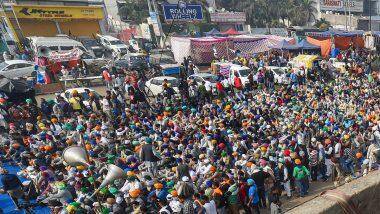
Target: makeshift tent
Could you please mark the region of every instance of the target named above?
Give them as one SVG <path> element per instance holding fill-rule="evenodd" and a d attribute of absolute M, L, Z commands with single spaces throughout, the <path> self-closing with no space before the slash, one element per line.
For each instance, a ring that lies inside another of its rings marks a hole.
<path fill-rule="evenodd" d="M 239 50 L 242 55 L 245 56 L 249 55 L 253 53 L 257 53 L 259 52 L 254 52 L 258 45 L 260 40 L 267 40 L 264 38 L 260 38 L 248 37 L 244 37 L 246 38 L 240 37 L 242 38 L 233 38 L 233 43 L 234 49 L 235 51 Z M 260 52 L 264 52 L 265 50 L 263 51 L 258 51 Z M 265 49 L 265 48 L 266 47 L 262 48 Z"/>
<path fill-rule="evenodd" d="M 35 99 L 35 90 L 29 87 L 27 81 L 23 80 L 16 80 L 5 78 L 0 78 L 0 92 L 6 93 L 5 94 L 9 97 L 9 101 L 10 101 L 14 103 L 18 103 L 24 101 L 28 98 Z"/>
<path fill-rule="evenodd" d="M 208 37 L 204 37 L 202 38 L 192 38 L 190 39 L 191 43 L 191 56 L 193 60 L 196 64 L 202 64 L 211 63 L 214 58 L 214 53 L 213 48 L 215 48 L 217 53 L 218 58 L 232 59 L 234 55 L 230 50 L 235 48 L 233 46 L 233 42 L 230 38 L 216 37 L 218 38 Z"/>
<path fill-rule="evenodd" d="M 191 48 L 191 43 L 190 38 L 186 37 L 173 37 L 172 35 L 171 40 L 171 49 L 173 53 L 175 61 L 182 64 L 184 57 L 187 57 L 191 55 L 190 46 Z"/>
<path fill-rule="evenodd" d="M 221 36 L 222 35 L 221 32 L 214 28 L 213 29 L 209 31 L 204 33 L 206 36 Z"/>
<path fill-rule="evenodd" d="M 222 34 L 229 35 L 239 35 L 242 33 L 240 33 L 234 29 L 232 28 L 230 28 L 230 29 L 222 33 Z"/>
<path fill-rule="evenodd" d="M 321 49 L 322 56 L 324 57 L 328 57 L 331 50 L 331 46 L 333 42 L 335 47 L 340 49 L 342 50 L 346 50 L 351 46 L 359 48 L 364 48 L 364 40 L 363 35 L 364 31 L 346 31 L 332 30 L 328 30 L 330 31 L 320 32 L 312 32 L 306 33 L 308 42 L 315 45 L 320 45 Z"/>
<path fill-rule="evenodd" d="M 321 37 L 325 38 L 330 37 L 362 37 L 364 33 L 365 32 L 360 30 L 356 31 L 348 31 L 334 30 L 332 29 L 327 31 L 321 32 L 307 32 L 306 35 L 312 37 Z"/>
<path fill-rule="evenodd" d="M 289 42 L 284 39 L 285 40 L 279 41 L 281 42 L 277 44 L 272 46 L 270 46 L 268 47 L 272 49 L 285 50 L 294 50 L 299 49 L 298 45 L 294 45 L 289 43 Z"/>
<path fill-rule="evenodd" d="M 312 44 L 317 45 L 321 47 L 321 53 L 322 57 L 328 57 L 331 50 L 331 39 L 329 38 L 321 38 L 317 39 L 309 37 L 307 37 L 307 41 Z"/>
<path fill-rule="evenodd" d="M 306 39 L 303 39 L 302 41 L 298 43 L 298 47 L 303 50 L 311 50 L 318 49 L 322 48 L 320 46 L 309 43 Z"/>

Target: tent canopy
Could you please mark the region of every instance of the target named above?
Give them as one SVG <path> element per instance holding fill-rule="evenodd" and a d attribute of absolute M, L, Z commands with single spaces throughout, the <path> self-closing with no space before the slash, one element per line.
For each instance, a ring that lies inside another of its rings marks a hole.
<path fill-rule="evenodd" d="M 232 28 L 228 29 L 227 31 L 223 32 L 223 34 L 230 35 L 238 35 L 242 34 L 240 33 L 234 29 Z"/>
<path fill-rule="evenodd" d="M 206 36 L 220 36 L 221 34 L 222 33 L 215 28 L 211 29 L 210 31 L 206 32 L 205 33 Z"/>
<path fill-rule="evenodd" d="M 320 49 L 320 46 L 315 45 L 310 43 L 305 39 L 302 40 L 302 41 L 298 43 L 298 47 L 301 49 L 305 50 L 309 50 Z"/>
<path fill-rule="evenodd" d="M 364 32 L 365 31 L 360 30 L 352 31 L 332 30 L 331 28 L 330 30 L 322 32 L 310 32 L 306 33 L 307 36 L 318 37 L 322 37 L 324 38 L 333 36 L 340 37 L 359 37 L 363 36 Z"/>
<path fill-rule="evenodd" d="M 299 49 L 298 45 L 295 45 L 291 44 L 284 39 L 280 41 L 277 45 L 270 46 L 268 47 L 272 49 L 287 50 L 294 50 Z"/>

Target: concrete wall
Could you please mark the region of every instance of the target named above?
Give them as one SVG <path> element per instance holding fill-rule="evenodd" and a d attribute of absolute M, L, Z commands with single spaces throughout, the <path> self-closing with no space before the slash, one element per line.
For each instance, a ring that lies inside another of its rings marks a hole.
<path fill-rule="evenodd" d="M 372 172 L 365 177 L 362 177 L 344 185 L 337 188 L 339 190 L 349 196 L 360 212 L 360 214 L 371 214 L 380 213 L 380 170 L 376 170 L 378 171 Z M 343 213 L 343 211 L 339 204 L 333 200 L 318 196 L 318 197 L 303 204 L 293 209 L 286 212 L 286 213 L 291 214 L 303 214 L 301 213 L 314 214 L 320 213 L 327 214 L 339 214 Z"/>
<path fill-rule="evenodd" d="M 321 16 L 321 18 L 323 18 L 327 20 L 333 26 L 345 26 L 346 24 L 346 19 L 347 21 L 347 25 L 351 27 L 349 29 L 357 29 L 358 25 L 358 18 L 354 16 L 351 16 L 351 26 L 350 25 L 350 21 L 349 16 L 347 16 L 336 14 L 328 14 L 322 13 Z"/>

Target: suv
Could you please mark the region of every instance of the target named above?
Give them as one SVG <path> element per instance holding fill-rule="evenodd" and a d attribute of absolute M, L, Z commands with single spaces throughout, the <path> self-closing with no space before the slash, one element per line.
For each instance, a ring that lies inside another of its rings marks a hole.
<path fill-rule="evenodd" d="M 120 53 L 122 55 L 126 54 L 128 51 L 128 46 L 122 42 L 118 39 L 114 37 L 107 35 L 101 35 L 97 34 L 97 38 L 98 37 L 101 44 L 106 48 L 116 53 Z"/>

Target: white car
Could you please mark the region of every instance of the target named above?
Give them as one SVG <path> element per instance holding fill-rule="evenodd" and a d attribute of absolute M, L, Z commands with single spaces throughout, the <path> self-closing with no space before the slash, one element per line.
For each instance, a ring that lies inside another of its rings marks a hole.
<path fill-rule="evenodd" d="M 9 60 L 1 63 L 0 64 L 0 75 L 11 79 L 23 77 L 31 77 L 36 76 L 35 66 L 33 62 L 31 62 L 23 60 Z"/>
<path fill-rule="evenodd" d="M 164 90 L 163 85 L 165 79 L 167 80 L 170 85 L 178 95 L 179 91 L 178 87 L 179 83 L 179 82 L 177 78 L 168 76 L 158 76 L 160 77 L 156 77 L 152 78 L 145 83 L 146 90 L 147 94 L 151 94 L 154 96 L 156 96 L 160 94 L 163 94 Z"/>
<path fill-rule="evenodd" d="M 87 88 L 90 92 L 92 92 L 96 97 L 100 98 L 99 99 L 101 103 L 101 100 L 102 96 L 98 93 L 92 89 L 88 88 L 80 87 L 82 88 L 77 88 L 67 89 L 65 92 L 61 93 L 61 97 L 63 97 L 68 103 L 69 101 L 69 100 L 72 96 L 73 91 L 75 90 L 77 91 L 79 95 L 81 95 L 83 99 L 83 103 L 85 106 L 89 106 L 90 105 L 88 99 L 89 101 L 89 95 L 86 91 Z"/>
<path fill-rule="evenodd" d="M 218 76 L 214 75 L 215 74 L 205 73 L 199 73 L 191 75 L 188 78 L 188 80 L 193 80 L 198 86 L 202 84 L 202 82 L 205 82 L 205 84 L 210 84 L 213 89 L 217 88 L 216 87 L 216 84 L 218 80 Z"/>
<path fill-rule="evenodd" d="M 287 68 L 285 67 L 269 66 L 265 68 L 272 71 L 274 75 L 274 79 L 275 83 L 282 84 L 288 84 L 290 83 L 290 79 L 287 75 Z"/>
<path fill-rule="evenodd" d="M 118 39 L 114 37 L 107 35 L 99 35 L 99 34 L 97 35 L 101 44 L 106 48 L 116 53 L 123 55 L 127 53 L 128 51 L 128 46 L 122 42 Z"/>

